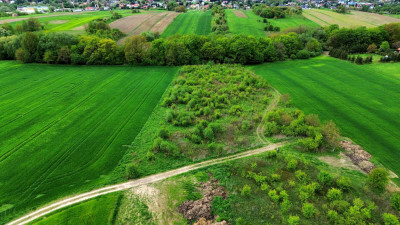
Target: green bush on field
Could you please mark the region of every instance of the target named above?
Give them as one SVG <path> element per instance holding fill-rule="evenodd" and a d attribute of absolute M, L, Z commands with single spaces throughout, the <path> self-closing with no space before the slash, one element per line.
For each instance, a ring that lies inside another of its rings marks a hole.
<path fill-rule="evenodd" d="M 322 171 L 321 171 L 318 176 L 318 180 L 324 185 L 328 187 L 330 187 L 331 186 L 333 182 L 333 178 L 328 172 Z"/>
<path fill-rule="evenodd" d="M 339 189 L 333 188 L 329 189 L 329 190 L 327 194 L 327 197 L 329 201 L 341 200 L 342 198 L 342 193 Z"/>
<path fill-rule="evenodd" d="M 368 185 L 373 189 L 379 191 L 384 191 L 386 187 L 389 182 L 388 173 L 385 168 L 375 168 L 369 173 L 368 178 Z"/>
<path fill-rule="evenodd" d="M 302 211 L 303 215 L 307 218 L 311 218 L 315 215 L 316 211 L 316 210 L 313 204 L 309 203 L 304 203 L 302 207 Z"/>
<path fill-rule="evenodd" d="M 336 183 L 337 187 L 343 191 L 348 191 L 350 190 L 352 186 L 351 179 L 349 177 L 345 177 L 343 176 L 339 178 L 336 181 Z"/>
<path fill-rule="evenodd" d="M 400 192 L 395 192 L 397 193 L 393 193 L 391 198 L 391 202 L 392 206 L 395 210 L 400 211 Z"/>

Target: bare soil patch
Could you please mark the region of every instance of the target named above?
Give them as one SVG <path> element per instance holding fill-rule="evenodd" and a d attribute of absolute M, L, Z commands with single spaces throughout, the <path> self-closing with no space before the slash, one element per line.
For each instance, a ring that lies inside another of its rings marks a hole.
<path fill-rule="evenodd" d="M 154 16 L 154 14 L 138 14 L 136 15 L 128 16 L 117 20 L 111 23 L 110 22 L 110 27 L 113 28 L 117 28 L 123 32 L 125 33 L 129 33 L 135 29 L 139 26 L 145 21 L 150 18 Z"/>
<path fill-rule="evenodd" d="M 170 13 L 164 17 L 157 23 L 152 27 L 151 31 L 154 32 L 158 32 L 160 34 L 164 31 L 169 24 L 179 15 L 179 13 L 173 12 L 171 13 Z"/>
<path fill-rule="evenodd" d="M 180 205 L 179 204 L 178 210 L 184 217 L 190 221 L 197 221 L 197 224 L 212 224 L 214 217 L 211 208 L 211 204 L 215 196 L 220 196 L 226 199 L 227 195 L 226 189 L 223 187 L 218 185 L 218 180 L 214 179 L 210 179 L 212 180 L 207 182 L 202 183 L 200 188 L 204 198 L 194 201 L 192 200 L 184 202 Z"/>
<path fill-rule="evenodd" d="M 345 140 L 340 142 L 340 147 L 341 147 L 345 150 L 345 154 L 352 160 L 354 164 L 367 173 L 368 173 L 375 168 L 375 165 L 371 162 L 370 161 L 371 156 L 372 155 L 367 152 L 360 146 L 350 141 Z"/>
<path fill-rule="evenodd" d="M 246 18 L 247 18 L 247 15 L 242 12 L 243 11 L 233 10 L 233 12 L 237 17 Z"/>
<path fill-rule="evenodd" d="M 85 25 L 81 25 L 83 26 L 76 27 L 71 30 L 77 30 L 82 31 L 80 30 L 85 30 Z"/>
<path fill-rule="evenodd" d="M 352 170 L 357 170 L 362 171 L 359 167 L 355 165 L 349 157 L 342 153 L 341 152 L 338 159 L 338 157 L 330 156 L 325 156 L 319 157 L 320 160 L 332 166 L 342 168 L 346 168 Z"/>

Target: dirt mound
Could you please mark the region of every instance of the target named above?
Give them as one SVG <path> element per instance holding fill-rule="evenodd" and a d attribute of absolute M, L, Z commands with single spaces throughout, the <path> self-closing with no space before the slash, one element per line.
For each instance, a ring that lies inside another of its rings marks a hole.
<path fill-rule="evenodd" d="M 220 196 L 226 198 L 227 193 L 224 187 L 218 186 L 218 181 L 214 179 L 210 180 L 212 181 L 201 183 L 201 191 L 204 197 L 195 201 L 191 200 L 183 203 L 178 207 L 179 212 L 187 219 L 191 221 L 199 221 L 196 223 L 203 224 L 208 224 L 208 220 L 213 221 L 214 217 L 211 210 L 211 204 L 215 196 Z"/>
<path fill-rule="evenodd" d="M 350 141 L 345 140 L 340 142 L 340 146 L 345 150 L 345 154 L 353 161 L 353 163 L 359 167 L 364 171 L 368 173 L 373 169 L 375 168 L 375 166 L 372 162 L 368 161 L 373 157 L 360 146 Z"/>

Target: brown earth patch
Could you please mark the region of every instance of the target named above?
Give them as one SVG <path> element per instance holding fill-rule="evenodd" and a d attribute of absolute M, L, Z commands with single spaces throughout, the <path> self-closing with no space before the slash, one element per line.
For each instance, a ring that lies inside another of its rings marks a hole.
<path fill-rule="evenodd" d="M 83 26 L 76 27 L 71 30 L 77 30 L 82 31 L 80 30 L 85 30 L 85 25 L 81 25 Z"/>
<path fill-rule="evenodd" d="M 340 142 L 340 147 L 344 149 L 346 154 L 353 162 L 356 165 L 361 169 L 367 173 L 368 173 L 375 168 L 375 165 L 371 162 L 369 161 L 372 156 L 367 152 L 360 146 L 350 141 L 345 140 Z"/>
<path fill-rule="evenodd" d="M 179 13 L 173 12 L 171 13 L 170 13 L 163 18 L 157 23 L 152 27 L 151 31 L 154 32 L 158 32 L 160 34 L 164 31 L 169 24 L 179 15 Z"/>
<path fill-rule="evenodd" d="M 214 220 L 214 216 L 211 209 L 211 204 L 215 196 L 220 196 L 226 199 L 227 195 L 225 188 L 218 185 L 218 180 L 214 179 L 210 179 L 212 180 L 207 182 L 202 183 L 200 188 L 204 198 L 194 201 L 192 200 L 184 202 L 180 205 L 179 204 L 178 210 L 184 217 L 190 221 L 197 221 L 197 224 L 209 224 L 209 222 Z"/>
<path fill-rule="evenodd" d="M 332 166 L 342 168 L 346 168 L 352 170 L 357 170 L 362 171 L 359 167 L 355 165 L 349 157 L 342 153 L 340 153 L 339 157 L 329 156 L 325 156 L 319 157 L 320 160 Z"/>
<path fill-rule="evenodd" d="M 235 10 L 233 10 L 233 12 L 237 17 L 246 18 L 247 18 L 247 15 L 241 11 Z"/>

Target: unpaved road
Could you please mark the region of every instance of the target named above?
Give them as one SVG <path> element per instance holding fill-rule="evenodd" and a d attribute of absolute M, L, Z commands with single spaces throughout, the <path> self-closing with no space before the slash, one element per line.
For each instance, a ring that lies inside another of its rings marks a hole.
<path fill-rule="evenodd" d="M 256 131 L 258 137 L 262 144 L 271 144 L 271 142 L 265 137 L 264 133 L 265 123 L 264 123 L 267 113 L 274 109 L 278 104 L 280 97 L 280 93 L 276 90 L 278 89 L 273 88 L 275 93 L 274 94 L 274 98 L 268 106 L 266 110 L 264 111 L 262 119 L 257 128 Z"/>
<path fill-rule="evenodd" d="M 143 178 L 101 188 L 85 193 L 70 197 L 60 200 L 38 209 L 20 218 L 8 223 L 10 225 L 20 225 L 28 223 L 32 221 L 55 211 L 59 209 L 103 195 L 114 192 L 116 192 L 143 185 L 159 181 L 194 170 L 229 161 L 254 155 L 273 150 L 286 144 L 285 142 L 281 142 L 283 143 L 273 144 L 260 148 L 236 154 L 229 156 L 209 160 L 191 165 L 149 176 Z"/>

